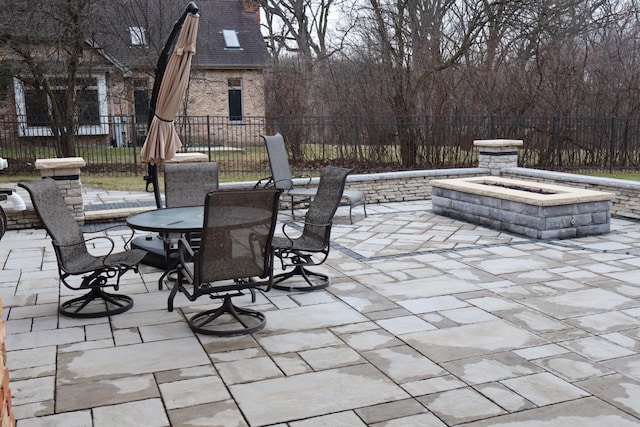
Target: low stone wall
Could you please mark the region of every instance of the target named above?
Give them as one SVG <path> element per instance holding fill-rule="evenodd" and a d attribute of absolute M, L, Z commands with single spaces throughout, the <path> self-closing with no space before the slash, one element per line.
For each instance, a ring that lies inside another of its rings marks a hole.
<path fill-rule="evenodd" d="M 347 176 L 347 188 L 361 190 L 367 195 L 367 204 L 431 199 L 432 190 L 431 181 L 437 179 L 490 175 L 489 168 L 466 168 L 462 169 L 444 169 L 408 171 L 355 175 Z M 580 188 L 593 189 L 613 193 L 611 215 L 636 219 L 640 219 L 640 182 L 606 178 L 600 178 L 564 173 L 514 167 L 502 169 L 500 176 L 525 179 L 537 182 L 557 183 Z M 32 228 L 40 223 L 31 206 L 31 200 L 21 192 L 28 209 L 22 212 L 7 212 L 8 222 L 8 229 L 17 229 Z M 112 214 L 117 214 L 117 219 L 121 220 L 133 212 L 125 209 L 120 209 L 115 212 L 85 212 L 86 222 L 100 221 L 107 222 Z M 220 188 L 253 188 L 255 182 L 220 183 Z M 294 180 L 295 185 L 303 185 L 307 180 Z M 311 180 L 311 186 L 317 186 L 319 178 Z"/>
<path fill-rule="evenodd" d="M 365 193 L 367 204 L 431 199 L 431 180 L 438 179 L 481 176 L 489 174 L 489 168 L 460 168 L 458 169 L 446 169 L 420 170 L 356 175 L 348 175 L 345 189 L 359 190 Z M 226 189 L 253 188 L 254 182 L 220 183 L 219 189 Z M 307 185 L 311 188 L 318 187 L 319 177 L 310 179 L 293 179 L 294 186 L 302 186 Z"/>
<path fill-rule="evenodd" d="M 364 192 L 367 199 L 367 204 L 408 201 L 429 199 L 431 195 L 431 180 L 438 179 L 480 176 L 489 174 L 489 168 L 461 168 L 453 169 L 416 170 L 396 172 L 348 175 L 345 188 Z M 220 189 L 244 188 L 252 188 L 255 183 L 250 182 L 244 183 L 220 183 Z M 320 179 L 316 177 L 311 179 L 293 179 L 294 186 L 303 186 L 309 182 L 309 187 L 317 187 Z"/>
<path fill-rule="evenodd" d="M 10 230 L 25 229 L 37 227 L 41 227 L 42 225 L 37 215 L 33 209 L 31 202 L 28 197 L 24 200 L 27 206 L 27 209 L 23 211 L 6 211 L 7 221 L 7 229 Z"/>

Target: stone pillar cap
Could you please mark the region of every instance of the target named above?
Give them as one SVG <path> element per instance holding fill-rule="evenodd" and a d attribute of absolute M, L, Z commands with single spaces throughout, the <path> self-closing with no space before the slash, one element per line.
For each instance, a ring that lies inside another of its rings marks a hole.
<path fill-rule="evenodd" d="M 485 147 L 518 147 L 523 145 L 523 140 L 501 139 L 487 139 L 485 140 L 474 140 L 474 146 Z"/>
<path fill-rule="evenodd" d="M 35 164 L 35 168 L 39 170 L 46 169 L 55 169 L 64 168 L 68 169 L 73 168 L 78 168 L 86 166 L 85 160 L 81 157 L 68 157 L 64 158 L 56 158 L 40 159 L 36 159 Z"/>
<path fill-rule="evenodd" d="M 203 153 L 195 152 L 188 152 L 186 153 L 176 153 L 172 159 L 165 161 L 168 163 L 197 162 L 208 162 L 209 160 L 207 155 Z"/>

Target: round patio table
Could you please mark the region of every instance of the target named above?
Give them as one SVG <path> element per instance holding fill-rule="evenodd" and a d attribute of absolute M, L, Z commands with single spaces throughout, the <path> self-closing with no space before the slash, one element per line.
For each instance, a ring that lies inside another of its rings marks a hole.
<path fill-rule="evenodd" d="M 157 209 L 136 214 L 131 215 L 126 220 L 128 226 L 135 230 L 148 231 L 163 233 L 184 233 L 201 231 L 203 227 L 204 206 L 191 206 L 189 207 L 181 207 Z"/>

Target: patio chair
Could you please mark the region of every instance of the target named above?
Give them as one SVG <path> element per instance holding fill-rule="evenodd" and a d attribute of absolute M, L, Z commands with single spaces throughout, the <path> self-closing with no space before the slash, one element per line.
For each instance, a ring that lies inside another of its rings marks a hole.
<path fill-rule="evenodd" d="M 218 162 L 189 162 L 179 163 L 164 163 L 164 191 L 165 207 L 202 206 L 207 192 L 218 189 Z M 147 250 L 147 256 L 143 259 L 142 263 L 166 270 L 170 270 L 170 266 L 176 263 L 177 254 L 171 247 L 177 240 L 179 236 L 160 235 L 156 234 L 133 238 L 132 247 Z M 162 290 L 166 274 L 159 277 L 158 286 Z M 191 236 L 196 239 L 197 235 Z"/>
<path fill-rule="evenodd" d="M 194 251 L 187 239 L 182 238 L 179 242 L 180 261 L 177 268 L 178 277 L 169 297 L 168 311 L 173 311 L 173 299 L 179 290 L 192 302 L 202 296 L 222 299 L 221 305 L 216 308 L 197 313 L 188 319 L 189 328 L 198 333 L 222 336 L 241 335 L 255 333 L 266 325 L 265 315 L 259 312 L 234 305 L 231 298 L 249 292 L 255 302 L 255 288 L 269 290 L 272 284 L 273 268 L 273 253 L 271 245 L 277 216 L 280 191 L 275 189 L 214 191 L 205 196 L 204 225 L 199 248 Z"/>
<path fill-rule="evenodd" d="M 3 208 L 0 205 L 0 238 L 1 240 L 6 231 L 7 225 L 7 220 L 6 215 Z M 2 195 L 0 195 L 0 201 L 2 201 Z"/>
<path fill-rule="evenodd" d="M 165 196 L 165 206 L 168 208 L 174 207 L 195 206 L 202 206 L 207 193 L 218 189 L 218 163 L 214 162 L 188 162 L 186 163 L 164 163 L 164 170 Z"/>
<path fill-rule="evenodd" d="M 4 210 L 1 205 L 0 208 L 0 238 L 1 240 L 6 231 L 7 225 L 7 218 Z M 9 195 L 5 194 L 1 189 L 0 191 L 0 202 L 4 202 L 7 200 L 8 196 Z"/>
<path fill-rule="evenodd" d="M 193 206 L 203 206 L 206 195 L 210 192 L 218 190 L 219 186 L 218 170 L 218 162 L 187 162 L 183 163 L 164 163 L 164 176 L 165 208 Z M 166 258 L 173 258 L 177 264 L 176 242 L 180 236 L 174 235 L 161 236 L 164 242 Z M 191 233 L 185 236 L 192 247 L 197 248 L 201 233 Z M 158 284 L 160 290 L 164 280 L 171 268 L 167 268 L 166 272 L 160 277 Z"/>
<path fill-rule="evenodd" d="M 106 292 L 102 288 L 111 287 L 118 291 L 121 276 L 129 270 L 137 271 L 137 266 L 146 253 L 141 250 L 126 250 L 114 253 L 115 243 L 110 237 L 84 238 L 82 229 L 73 217 L 66 205 L 58 185 L 53 179 L 46 178 L 39 181 L 20 183 L 29 193 L 35 210 L 51 239 L 56 256 L 60 281 L 71 290 L 89 290 L 85 295 L 63 302 L 58 309 L 60 313 L 69 317 L 84 318 L 91 318 L 114 315 L 128 310 L 134 305 L 130 296 Z M 89 253 L 87 245 L 106 240 L 110 246 L 106 255 L 94 255 Z M 79 285 L 70 282 L 70 276 L 83 276 Z"/>
<path fill-rule="evenodd" d="M 264 183 L 260 182 L 256 185 L 273 186 L 282 190 L 289 199 L 292 217 L 295 219 L 295 207 L 301 205 L 307 205 L 316 195 L 317 190 L 313 188 L 302 187 L 294 187 L 292 174 L 289 166 L 287 153 L 283 136 L 279 133 L 269 136 L 261 135 L 265 143 L 269 159 L 269 163 L 272 176 Z M 346 200 L 349 206 L 349 218 L 351 225 L 353 223 L 352 208 L 358 206 L 362 206 L 365 218 L 367 216 L 366 209 L 366 196 L 364 192 L 357 190 L 343 190 L 342 199 Z"/>
<path fill-rule="evenodd" d="M 341 200 L 347 175 L 352 171 L 349 169 L 331 166 L 327 166 L 322 170 L 317 193 L 311 202 L 305 218 L 301 234 L 296 237 L 291 237 L 289 229 L 295 230 L 301 228 L 293 221 L 283 223 L 282 231 L 285 237 L 275 236 L 273 240 L 274 253 L 276 257 L 280 259 L 284 272 L 274 276 L 274 288 L 284 290 L 301 290 L 310 291 L 328 287 L 331 282 L 329 276 L 308 270 L 306 266 L 316 266 L 324 263 L 328 256 L 330 248 L 330 235 L 333 218 Z M 299 286 L 285 286 L 280 283 L 295 276 L 301 276 L 307 284 Z M 290 271 L 285 271 L 290 267 L 294 268 Z"/>

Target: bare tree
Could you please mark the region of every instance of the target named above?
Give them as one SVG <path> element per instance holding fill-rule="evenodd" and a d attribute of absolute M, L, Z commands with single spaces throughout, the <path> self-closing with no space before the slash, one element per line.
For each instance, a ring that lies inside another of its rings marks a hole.
<path fill-rule="evenodd" d="M 327 72 L 327 60 L 342 48 L 342 41 L 348 31 L 344 25 L 340 27 L 341 32 L 331 30 L 335 25 L 334 20 L 339 17 L 344 18 L 338 14 L 344 0 L 264 0 L 262 6 L 266 17 L 263 27 L 267 42 L 273 56 L 276 67 L 280 60 L 286 60 L 285 69 L 291 69 L 292 64 L 296 64 L 304 85 L 305 102 L 304 109 L 298 112 L 302 114 L 320 114 L 324 111 L 322 103 L 316 102 L 320 96 L 323 77 Z"/>
<path fill-rule="evenodd" d="M 76 156 L 76 140 L 81 126 L 101 126 L 106 119 L 97 99 L 97 76 L 104 78 L 105 67 L 116 67 L 124 75 L 133 70 L 153 70 L 164 40 L 181 9 L 171 0 L 65 0 L 53 2 L 48 0 L 5 0 L 0 5 L 0 48 L 11 75 L 22 83 L 18 87 L 23 93 L 23 120 L 39 128 L 47 127 L 60 157 Z M 132 47 L 130 28 L 140 28 L 140 36 L 145 42 Z M 110 48 L 118 48 L 125 58 L 123 62 L 108 54 Z"/>
<path fill-rule="evenodd" d="M 0 10 L 2 21 L 0 25 L 0 39 L 2 49 L 12 57 L 13 74 L 19 77 L 40 101 L 41 111 L 45 115 L 60 156 L 75 156 L 75 135 L 78 124 L 78 119 L 82 114 L 82 81 L 78 79 L 81 69 L 91 69 L 92 57 L 85 54 L 86 42 L 91 30 L 90 20 L 95 11 L 93 0 L 68 0 L 57 2 L 42 0 L 15 1 L 10 0 L 2 3 Z"/>
<path fill-rule="evenodd" d="M 359 18 L 361 45 L 357 47 L 362 56 L 369 55 L 372 63 L 378 62 L 379 78 L 386 83 L 384 89 L 392 112 L 398 119 L 397 133 L 401 152 L 401 162 L 404 167 L 415 166 L 417 153 L 417 138 L 407 120 L 414 114 L 433 113 L 433 98 L 427 99 L 424 94 L 433 86 L 432 96 L 445 96 L 434 82 L 435 76 L 440 72 L 455 66 L 474 43 L 487 21 L 486 10 L 490 5 L 475 1 L 438 0 L 434 1 L 411 0 L 368 0 Z"/>

